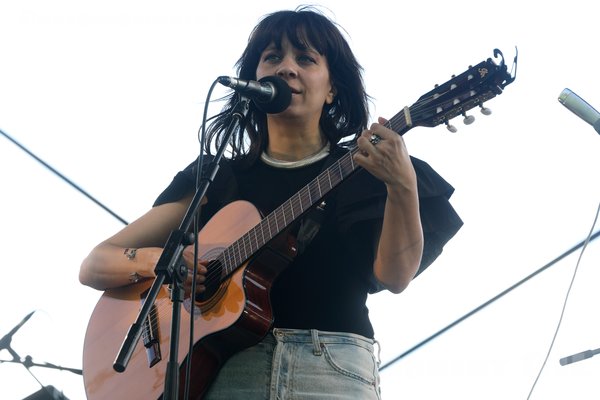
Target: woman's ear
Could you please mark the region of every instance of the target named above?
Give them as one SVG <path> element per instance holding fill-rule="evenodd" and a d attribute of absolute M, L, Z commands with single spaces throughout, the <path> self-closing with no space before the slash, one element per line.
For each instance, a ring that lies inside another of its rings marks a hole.
<path fill-rule="evenodd" d="M 332 85 L 331 90 L 330 90 L 326 99 L 326 103 L 328 104 L 332 104 L 335 97 L 337 93 L 336 89 Z"/>

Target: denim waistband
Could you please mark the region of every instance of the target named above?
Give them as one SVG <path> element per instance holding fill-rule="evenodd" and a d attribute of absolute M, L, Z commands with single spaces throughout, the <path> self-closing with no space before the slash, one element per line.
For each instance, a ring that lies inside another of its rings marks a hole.
<path fill-rule="evenodd" d="M 332 332 L 316 330 L 312 329 L 308 330 L 281 328 L 273 328 L 272 333 L 277 341 L 292 343 L 311 343 L 316 346 L 314 348 L 320 347 L 320 343 L 327 344 L 351 344 L 361 346 L 373 351 L 376 341 L 358 334 L 342 332 Z"/>

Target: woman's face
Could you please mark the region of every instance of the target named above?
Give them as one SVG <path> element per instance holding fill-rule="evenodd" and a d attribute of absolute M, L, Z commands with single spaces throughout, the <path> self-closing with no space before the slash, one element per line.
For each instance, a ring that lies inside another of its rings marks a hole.
<path fill-rule="evenodd" d="M 256 72 L 257 79 L 274 75 L 286 80 L 292 92 L 292 100 L 290 106 L 277 116 L 299 118 L 319 121 L 324 104 L 333 102 L 334 93 L 331 83 L 327 59 L 310 46 L 306 49 L 299 49 L 295 47 L 284 37 L 281 44 L 281 49 L 278 49 L 273 42 L 262 52 Z"/>

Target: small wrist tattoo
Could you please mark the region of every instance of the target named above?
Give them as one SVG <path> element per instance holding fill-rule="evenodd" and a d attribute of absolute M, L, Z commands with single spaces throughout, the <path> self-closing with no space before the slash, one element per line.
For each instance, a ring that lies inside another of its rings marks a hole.
<path fill-rule="evenodd" d="M 137 251 L 137 249 L 135 248 L 127 248 L 124 250 L 124 254 L 129 260 L 133 260 L 135 258 Z"/>
<path fill-rule="evenodd" d="M 124 255 L 130 260 L 134 260 L 136 256 L 137 250 L 136 248 L 126 248 L 124 251 Z M 140 281 L 141 277 L 137 272 L 134 272 L 129 275 L 129 281 L 132 283 L 136 283 Z"/>
<path fill-rule="evenodd" d="M 132 283 L 136 283 L 140 281 L 142 277 L 136 272 L 134 272 L 129 275 L 129 281 Z"/>

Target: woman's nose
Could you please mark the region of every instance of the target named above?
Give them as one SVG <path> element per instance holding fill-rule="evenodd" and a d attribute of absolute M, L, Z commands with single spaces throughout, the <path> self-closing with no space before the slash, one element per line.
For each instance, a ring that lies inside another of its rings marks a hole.
<path fill-rule="evenodd" d="M 284 57 L 282 61 L 279 65 L 276 71 L 276 75 L 280 77 L 296 77 L 297 75 L 297 71 L 296 66 L 292 59 L 289 57 Z"/>

